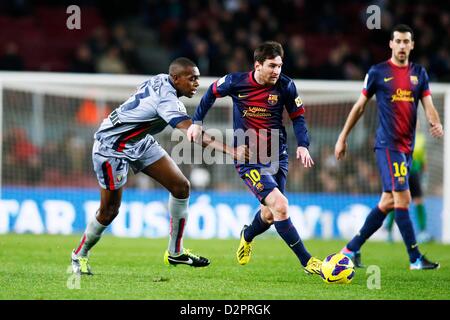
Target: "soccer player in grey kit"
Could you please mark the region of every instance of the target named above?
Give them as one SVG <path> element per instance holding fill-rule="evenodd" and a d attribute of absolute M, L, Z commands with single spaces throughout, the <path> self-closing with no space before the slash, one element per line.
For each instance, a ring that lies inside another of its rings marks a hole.
<path fill-rule="evenodd" d="M 99 240 L 103 232 L 119 213 L 123 187 L 127 180 L 127 175 L 130 165 L 135 173 L 141 172 L 156 180 L 170 192 L 168 206 L 170 214 L 170 236 L 168 248 L 164 255 L 164 262 L 169 265 L 183 264 L 198 267 L 208 266 L 211 262 L 206 258 L 194 254 L 183 247 L 183 233 L 187 219 L 190 188 L 189 182 L 172 159 L 155 139 L 153 135 L 162 131 L 167 125 L 186 131 L 192 123 L 184 105 L 179 99 L 180 96 L 192 97 L 196 92 L 199 85 L 199 69 L 193 62 L 186 58 L 181 57 L 174 60 L 170 65 L 168 74 L 160 74 L 152 77 L 143 83 L 131 97 L 116 109 L 104 120 L 94 136 L 95 140 L 92 153 L 94 168 L 101 190 L 101 198 L 100 207 L 94 219 L 88 224 L 79 244 L 72 252 L 72 269 L 75 274 L 92 274 L 88 261 L 88 252 Z M 214 140 L 205 133 L 201 144 L 231 155 L 235 159 L 244 159 L 250 157 L 246 147 L 233 148 Z"/>

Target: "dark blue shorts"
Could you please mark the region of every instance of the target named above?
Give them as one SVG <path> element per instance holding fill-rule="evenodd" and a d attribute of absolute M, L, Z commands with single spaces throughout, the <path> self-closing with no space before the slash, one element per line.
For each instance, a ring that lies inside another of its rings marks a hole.
<path fill-rule="evenodd" d="M 288 170 L 288 158 L 283 156 L 277 166 L 273 165 L 270 169 L 266 166 L 261 164 L 246 164 L 236 165 L 236 169 L 243 180 L 251 191 L 257 198 L 261 204 L 265 204 L 264 200 L 267 196 L 274 188 L 278 188 L 282 194 L 285 190 L 286 181 Z"/>
<path fill-rule="evenodd" d="M 375 149 L 377 164 L 382 180 L 383 192 L 402 191 L 409 189 L 409 173 L 412 161 L 412 153 L 407 154 L 385 148 L 377 148 Z"/>

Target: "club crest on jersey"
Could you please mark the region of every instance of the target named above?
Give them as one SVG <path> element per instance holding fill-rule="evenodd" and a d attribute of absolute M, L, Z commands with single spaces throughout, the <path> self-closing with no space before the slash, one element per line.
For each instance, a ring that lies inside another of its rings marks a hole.
<path fill-rule="evenodd" d="M 261 182 L 257 182 L 259 183 L 256 183 L 255 188 L 260 192 L 262 192 L 264 190 L 264 186 Z"/>
<path fill-rule="evenodd" d="M 399 184 L 403 185 L 404 183 L 405 185 L 405 177 L 399 177 L 398 180 Z"/>
<path fill-rule="evenodd" d="M 275 95 L 269 94 L 268 99 L 268 103 L 271 105 L 275 105 L 278 101 L 278 95 Z"/>
<path fill-rule="evenodd" d="M 418 78 L 417 76 L 411 75 L 410 78 L 410 80 L 413 85 L 417 85 L 419 81 L 418 82 Z"/>

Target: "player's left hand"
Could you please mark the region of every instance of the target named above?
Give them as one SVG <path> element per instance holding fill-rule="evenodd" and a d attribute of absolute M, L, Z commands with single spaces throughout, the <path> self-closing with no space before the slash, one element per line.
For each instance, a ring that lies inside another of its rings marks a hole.
<path fill-rule="evenodd" d="M 305 168 L 312 167 L 314 164 L 314 162 L 311 157 L 307 148 L 301 146 L 297 148 L 296 156 L 297 154 L 297 159 L 301 159 L 302 163 L 303 164 Z"/>
<path fill-rule="evenodd" d="M 435 138 L 439 138 L 443 136 L 444 135 L 443 128 L 441 123 L 430 123 L 430 127 L 429 131 L 431 135 Z"/>

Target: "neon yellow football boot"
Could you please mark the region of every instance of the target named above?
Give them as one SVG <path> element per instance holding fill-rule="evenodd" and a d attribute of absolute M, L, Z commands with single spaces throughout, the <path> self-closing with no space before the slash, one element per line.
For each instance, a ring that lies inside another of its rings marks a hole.
<path fill-rule="evenodd" d="M 73 251 L 72 254 L 71 261 L 73 273 L 80 275 L 93 275 L 90 266 L 88 262 L 88 257 L 77 256 Z"/>
<path fill-rule="evenodd" d="M 245 225 L 241 231 L 241 234 L 240 243 L 236 253 L 237 260 L 240 265 L 246 265 L 250 260 L 252 249 L 252 242 L 247 242 L 244 237 L 244 230 L 249 226 Z"/>
<path fill-rule="evenodd" d="M 321 271 L 321 269 L 322 261 L 314 257 L 311 257 L 308 262 L 306 266 L 305 265 L 304 270 L 306 273 L 311 275 L 314 274 L 320 275 Z"/>

